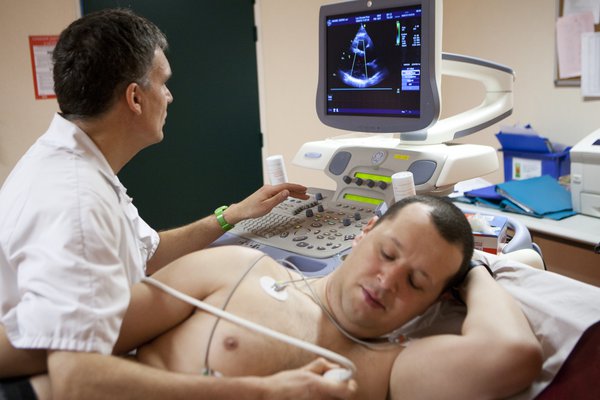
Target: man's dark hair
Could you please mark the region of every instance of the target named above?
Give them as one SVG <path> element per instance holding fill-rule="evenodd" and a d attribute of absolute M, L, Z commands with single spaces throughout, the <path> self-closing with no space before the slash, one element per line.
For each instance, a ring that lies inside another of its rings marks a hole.
<path fill-rule="evenodd" d="M 165 36 L 156 25 L 126 9 L 108 9 L 89 14 L 71 23 L 61 34 L 53 53 L 53 68 L 54 88 L 60 109 L 66 119 L 84 119 L 98 116 L 108 110 L 115 100 L 117 95 L 131 83 L 135 82 L 146 86 L 156 49 L 166 51 L 168 44 Z"/>
<path fill-rule="evenodd" d="M 473 255 L 474 243 L 471 227 L 463 212 L 450 201 L 446 198 L 427 195 L 417 195 L 404 198 L 392 205 L 382 217 L 375 223 L 378 224 L 385 220 L 394 218 L 398 212 L 409 204 L 420 203 L 430 207 L 429 215 L 434 225 L 441 236 L 449 243 L 457 245 L 461 248 L 463 255 L 463 260 L 457 273 L 451 277 L 445 288 L 446 289 L 456 286 L 461 283 L 468 271 L 470 266 L 470 262 Z"/>

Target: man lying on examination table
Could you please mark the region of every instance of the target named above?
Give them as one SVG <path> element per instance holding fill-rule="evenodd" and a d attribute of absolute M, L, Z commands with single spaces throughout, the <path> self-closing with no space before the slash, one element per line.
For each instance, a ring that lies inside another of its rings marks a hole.
<path fill-rule="evenodd" d="M 437 197 L 417 196 L 397 202 L 381 219 L 372 219 L 341 266 L 323 278 L 305 278 L 257 251 L 242 247 L 220 247 L 193 253 L 178 260 L 155 275 L 156 279 L 219 308 L 284 333 L 330 349 L 351 359 L 357 367 L 358 399 L 386 399 L 389 393 L 392 399 L 460 399 L 503 398 L 526 388 L 540 372 L 541 349 L 517 303 L 496 283 L 483 266 L 468 270 L 473 250 L 471 229 L 462 212 L 451 203 Z M 127 342 L 138 343 L 170 329 L 138 350 L 138 360 L 155 367 L 184 373 L 226 376 L 266 375 L 301 366 L 314 358 L 313 354 L 235 325 L 202 311 L 195 312 L 181 324 L 176 323 L 191 314 L 190 306 L 151 286 L 140 283 L 132 289 L 136 307 L 131 307 L 126 314 L 122 335 L 117 346 L 125 350 L 131 347 Z M 461 334 L 433 336 L 406 343 L 383 336 L 421 314 L 467 274 L 460 291 L 467 307 L 467 314 Z M 277 282 L 274 287 L 264 286 L 264 280 Z M 143 311 L 151 308 L 155 310 L 150 316 Z"/>

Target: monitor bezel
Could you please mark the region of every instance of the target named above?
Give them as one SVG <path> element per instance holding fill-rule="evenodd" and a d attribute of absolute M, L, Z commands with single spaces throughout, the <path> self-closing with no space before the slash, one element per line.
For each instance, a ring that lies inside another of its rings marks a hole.
<path fill-rule="evenodd" d="M 424 130 L 431 126 L 438 120 L 440 112 L 440 90 L 438 80 L 438 62 L 441 51 L 435 37 L 441 33 L 436 31 L 437 22 L 435 18 L 441 18 L 437 13 L 435 4 L 436 0 L 359 0 L 325 5 L 321 6 L 319 16 L 319 62 L 318 83 L 316 104 L 318 117 L 325 125 L 344 130 L 350 131 L 374 133 L 399 133 L 412 132 Z M 372 12 L 411 6 L 422 6 L 421 69 L 420 113 L 419 117 L 394 117 L 382 116 L 342 115 L 328 114 L 326 98 L 327 94 L 327 26 L 326 21 L 328 17 L 364 12 Z"/>

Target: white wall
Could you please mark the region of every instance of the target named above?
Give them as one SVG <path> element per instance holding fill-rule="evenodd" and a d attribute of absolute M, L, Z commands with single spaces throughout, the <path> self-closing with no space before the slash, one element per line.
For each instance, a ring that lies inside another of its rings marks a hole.
<path fill-rule="evenodd" d="M 317 118 L 315 106 L 315 97 L 317 82 L 317 50 L 318 27 L 317 22 L 320 5 L 327 2 L 320 0 L 256 0 L 256 15 L 258 27 L 258 35 L 259 81 L 261 97 L 261 129 L 264 135 L 264 151 L 265 155 L 282 154 L 285 160 L 289 180 L 316 187 L 333 188 L 333 182 L 321 172 L 295 167 L 290 163 L 295 153 L 304 142 L 315 140 L 337 135 L 342 132 L 323 126 Z"/>
<path fill-rule="evenodd" d="M 0 67 L 0 184 L 4 180 L 17 161 L 30 145 L 46 130 L 54 113 L 58 108 L 55 99 L 35 100 L 35 96 L 28 37 L 32 35 L 57 35 L 72 21 L 79 15 L 79 0 L 0 0 L 0 52 L 1 56 Z"/>
<path fill-rule="evenodd" d="M 502 122 L 461 140 L 465 142 L 499 146 L 494 135 L 502 124 L 531 123 L 539 132 L 554 140 L 571 146 L 587 134 L 600 126 L 600 101 L 583 101 L 578 88 L 555 88 L 554 82 L 555 45 L 554 30 L 556 7 L 554 0 L 445 0 L 444 8 L 443 50 L 491 60 L 512 67 L 516 73 L 513 114 Z M 265 138 L 265 154 L 284 154 L 290 180 L 313 186 L 332 188 L 332 183 L 322 172 L 303 169 L 292 165 L 291 160 L 303 142 L 339 135 L 343 132 L 323 126 L 318 120 L 315 109 L 315 96 L 317 77 L 317 19 L 320 5 L 331 1 L 327 0 L 257 0 L 257 13 L 261 64 L 262 127 Z M 480 103 L 482 91 L 479 84 L 456 78 L 443 78 L 442 116 L 451 115 Z M 503 181 L 502 165 L 497 172 L 486 177 L 493 182 Z"/>

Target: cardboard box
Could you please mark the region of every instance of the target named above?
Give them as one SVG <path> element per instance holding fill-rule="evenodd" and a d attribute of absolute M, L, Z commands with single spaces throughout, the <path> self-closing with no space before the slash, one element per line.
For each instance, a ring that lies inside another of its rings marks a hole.
<path fill-rule="evenodd" d="M 474 229 L 473 234 L 475 249 L 494 254 L 500 253 L 507 241 L 508 221 L 507 217 L 481 214 L 464 213 L 465 215 L 470 222 L 472 227 L 482 224 L 479 222 L 474 224 L 472 220 L 475 219 L 484 219 L 492 230 L 485 233 Z"/>

